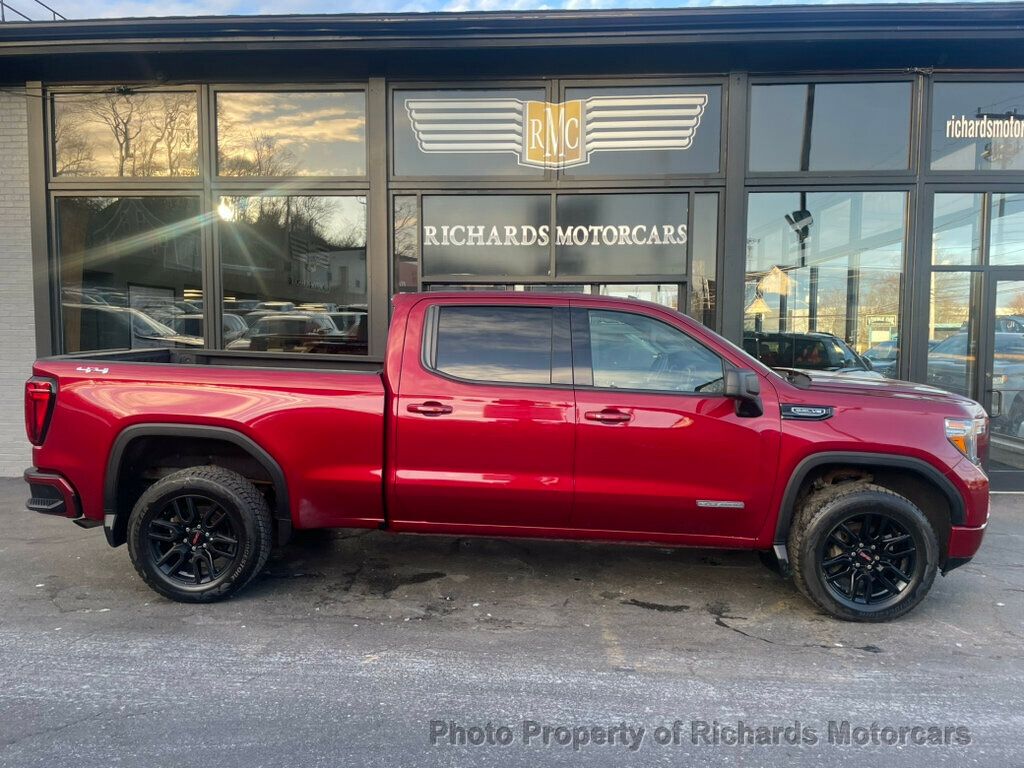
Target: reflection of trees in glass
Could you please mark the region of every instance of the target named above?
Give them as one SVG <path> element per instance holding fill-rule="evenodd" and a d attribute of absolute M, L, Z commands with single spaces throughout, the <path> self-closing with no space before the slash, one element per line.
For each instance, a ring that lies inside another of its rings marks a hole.
<path fill-rule="evenodd" d="M 342 176 L 365 174 L 365 95 L 361 92 L 226 92 L 217 95 L 216 103 L 218 175 L 235 177 Z"/>
<path fill-rule="evenodd" d="M 364 248 L 366 240 L 365 198 L 317 196 L 261 196 L 249 198 L 224 198 L 223 202 L 232 209 L 235 224 L 249 225 L 262 232 L 270 242 L 278 242 L 286 238 L 293 240 L 296 236 L 303 235 L 324 248 L 335 249 Z"/>
<path fill-rule="evenodd" d="M 91 144 L 83 131 L 79 122 L 73 119 L 68 119 L 67 113 L 57 109 L 54 127 L 54 138 L 56 149 L 56 175 L 75 175 L 84 176 L 97 175 L 95 168 L 94 148 Z"/>
<path fill-rule="evenodd" d="M 1024 292 L 1018 291 L 999 308 L 1004 310 L 1002 314 L 1019 315 L 1024 315 Z"/>
<path fill-rule="evenodd" d="M 282 145 L 276 137 L 262 131 L 239 129 L 229 117 L 221 117 L 218 128 L 219 132 L 218 145 L 218 167 L 220 175 L 238 177 L 275 177 L 297 175 L 297 166 L 294 156 L 291 151 Z"/>
<path fill-rule="evenodd" d="M 969 320 L 971 295 L 970 286 L 970 277 L 967 273 L 947 272 L 933 272 L 932 277 L 931 316 L 930 320 L 931 330 L 930 338 L 943 338 L 948 334 L 936 332 L 942 328 L 958 328 Z"/>
<path fill-rule="evenodd" d="M 224 197 L 219 204 L 222 220 L 219 230 L 225 289 L 230 295 L 250 296 L 265 301 L 316 302 L 342 304 L 363 304 L 366 300 L 366 199 L 358 196 L 260 196 L 251 198 Z"/>
<path fill-rule="evenodd" d="M 57 174 L 121 177 L 176 176 L 193 176 L 197 174 L 198 131 L 196 98 L 194 92 L 157 92 L 139 93 L 117 91 L 97 94 L 58 94 L 54 99 L 54 126 L 56 169 Z"/>
<path fill-rule="evenodd" d="M 398 292 L 418 290 L 419 230 L 419 220 L 417 200 L 414 196 L 395 196 L 394 202 L 393 237 L 394 275 L 394 286 Z"/>

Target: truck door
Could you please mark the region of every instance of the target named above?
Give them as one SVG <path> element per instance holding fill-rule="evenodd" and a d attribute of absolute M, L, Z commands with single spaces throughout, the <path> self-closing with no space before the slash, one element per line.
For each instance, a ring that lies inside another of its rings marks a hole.
<path fill-rule="evenodd" d="M 763 385 L 764 416 L 738 415 L 735 401 L 722 396 L 724 358 L 681 328 L 667 312 L 661 320 L 648 313 L 599 308 L 582 303 L 572 306 L 572 328 L 576 375 L 577 433 L 575 468 L 576 493 L 572 524 L 580 528 L 683 536 L 696 544 L 729 544 L 727 537 L 753 537 L 759 532 L 772 492 L 778 456 L 780 416 L 771 385 Z"/>
<path fill-rule="evenodd" d="M 411 310 L 394 415 L 396 430 L 393 458 L 394 503 L 390 507 L 395 530 L 463 530 L 497 535 L 510 527 L 563 528 L 568 525 L 572 500 L 574 409 L 567 300 L 509 296 L 489 303 L 470 296 L 421 302 Z"/>

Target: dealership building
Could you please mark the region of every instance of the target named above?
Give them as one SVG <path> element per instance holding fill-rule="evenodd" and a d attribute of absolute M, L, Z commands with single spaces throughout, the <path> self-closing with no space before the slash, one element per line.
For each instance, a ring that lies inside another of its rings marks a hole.
<path fill-rule="evenodd" d="M 996 414 L 991 468 L 997 488 L 1024 487 L 1024 4 L 961 4 L 762 7 L 629 11 L 178 18 L 0 23 L 0 393 L 0 475 L 18 475 L 30 460 L 21 417 L 22 384 L 36 355 L 159 346 L 193 349 L 198 362 L 226 359 L 245 365 L 300 356 L 310 368 L 383 357 L 391 294 L 440 289 L 556 290 L 636 297 L 672 306 L 776 364 L 862 366 L 864 355 L 876 372 L 969 394 Z"/>

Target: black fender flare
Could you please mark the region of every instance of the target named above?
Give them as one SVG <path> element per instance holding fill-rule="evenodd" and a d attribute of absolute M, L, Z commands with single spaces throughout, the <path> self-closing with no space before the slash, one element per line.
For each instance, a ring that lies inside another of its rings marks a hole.
<path fill-rule="evenodd" d="M 235 445 L 250 455 L 267 473 L 275 490 L 275 507 L 273 511 L 280 543 L 286 542 L 291 533 L 291 512 L 286 477 L 279 463 L 261 446 L 249 437 L 234 429 L 224 427 L 167 423 L 142 423 L 127 427 L 118 434 L 113 443 L 108 458 L 104 484 L 104 529 L 109 544 L 116 547 L 126 542 L 128 511 L 117 509 L 119 475 L 124 453 L 127 447 L 133 440 L 143 437 L 171 437 L 220 440 Z"/>
<path fill-rule="evenodd" d="M 937 488 L 949 500 L 951 525 L 965 525 L 966 513 L 964 500 L 951 481 L 935 467 L 921 459 L 890 454 L 863 452 L 824 452 L 810 455 L 800 462 L 791 475 L 779 508 L 774 541 L 776 552 L 780 546 L 785 548 L 793 515 L 797 494 L 807 476 L 818 467 L 829 464 L 841 464 L 850 466 L 879 467 L 905 470 L 915 473 Z"/>

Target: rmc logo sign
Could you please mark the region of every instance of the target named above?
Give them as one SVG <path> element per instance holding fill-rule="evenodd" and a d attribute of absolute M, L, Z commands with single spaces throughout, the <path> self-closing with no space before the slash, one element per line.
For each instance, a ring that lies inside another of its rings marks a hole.
<path fill-rule="evenodd" d="M 564 168 L 588 164 L 592 153 L 606 151 L 687 150 L 693 142 L 708 100 L 706 93 L 629 96 L 600 96 L 557 103 L 495 98 L 465 99 L 407 99 L 405 104 L 420 150 L 426 153 L 514 153 L 521 165 L 547 168 Z"/>

